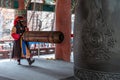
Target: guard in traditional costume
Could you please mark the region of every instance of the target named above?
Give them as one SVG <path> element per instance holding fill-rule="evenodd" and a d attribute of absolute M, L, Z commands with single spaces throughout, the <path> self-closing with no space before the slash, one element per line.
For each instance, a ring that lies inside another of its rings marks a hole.
<path fill-rule="evenodd" d="M 30 64 L 34 63 L 35 60 L 33 60 L 35 59 L 31 60 L 31 56 L 28 42 L 24 41 L 22 37 L 22 36 L 26 30 L 27 32 L 28 30 L 28 29 L 26 25 L 26 21 L 24 17 L 20 16 L 19 15 L 16 19 L 15 17 L 14 24 L 14 25 L 12 29 L 11 35 L 14 39 L 13 48 L 12 54 L 12 58 L 17 59 L 18 63 L 19 66 L 21 63 L 21 59 L 25 58 L 26 59 L 27 59 L 29 65 L 32 65 Z"/>

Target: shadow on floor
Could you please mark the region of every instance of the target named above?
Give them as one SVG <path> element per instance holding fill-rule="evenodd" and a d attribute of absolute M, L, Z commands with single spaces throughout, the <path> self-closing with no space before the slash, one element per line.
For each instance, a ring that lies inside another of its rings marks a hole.
<path fill-rule="evenodd" d="M 49 69 L 38 66 L 32 66 L 20 65 L 26 69 L 29 69 L 29 71 L 34 72 L 40 73 L 51 76 L 52 77 L 56 78 L 61 77 L 69 75 L 63 71 L 66 71 L 63 69 L 64 70 L 59 70 Z"/>
<path fill-rule="evenodd" d="M 76 77 L 72 76 L 64 79 L 59 79 L 62 80 L 78 80 L 74 78 Z"/>
<path fill-rule="evenodd" d="M 15 79 L 11 79 L 6 77 L 0 76 L 0 80 L 13 80 Z"/>

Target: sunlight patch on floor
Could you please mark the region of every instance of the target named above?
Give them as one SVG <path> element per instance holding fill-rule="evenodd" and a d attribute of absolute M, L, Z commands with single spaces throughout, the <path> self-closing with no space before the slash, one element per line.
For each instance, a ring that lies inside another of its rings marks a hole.
<path fill-rule="evenodd" d="M 0 63 L 5 62 L 11 61 L 11 59 L 2 59 L 1 58 Z"/>
<path fill-rule="evenodd" d="M 54 60 L 55 58 L 55 54 L 47 54 L 43 55 L 33 56 L 33 58 L 37 58 L 49 60 Z M 3 62 L 14 61 L 14 59 L 0 59 L 0 63 Z M 71 52 L 70 61 L 70 62 L 74 62 L 73 52 Z"/>

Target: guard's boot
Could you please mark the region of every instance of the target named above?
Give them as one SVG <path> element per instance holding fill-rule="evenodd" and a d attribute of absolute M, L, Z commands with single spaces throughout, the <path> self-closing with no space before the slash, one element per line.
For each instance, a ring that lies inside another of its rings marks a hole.
<path fill-rule="evenodd" d="M 27 58 L 27 60 L 30 66 L 31 66 L 32 62 L 33 64 L 35 60 L 34 59 L 32 60 L 29 58 Z"/>
<path fill-rule="evenodd" d="M 20 59 L 17 60 L 19 66 L 20 64 L 21 66 Z"/>

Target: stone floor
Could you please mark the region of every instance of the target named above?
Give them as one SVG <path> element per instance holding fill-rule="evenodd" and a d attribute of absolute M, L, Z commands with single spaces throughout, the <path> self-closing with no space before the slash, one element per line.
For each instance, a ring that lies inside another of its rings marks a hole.
<path fill-rule="evenodd" d="M 32 66 L 28 66 L 28 64 L 26 60 L 22 60 L 22 65 L 17 65 L 17 62 L 15 60 L 9 59 L 0 60 L 0 80 L 76 80 L 73 77 L 73 64 L 75 63 L 71 62 L 68 62 L 56 60 L 51 60 L 54 58 L 52 54 L 50 58 L 50 56 L 48 57 L 49 56 L 45 57 L 40 56 L 38 57 L 34 57 L 35 59 L 35 63 L 32 64 Z"/>

